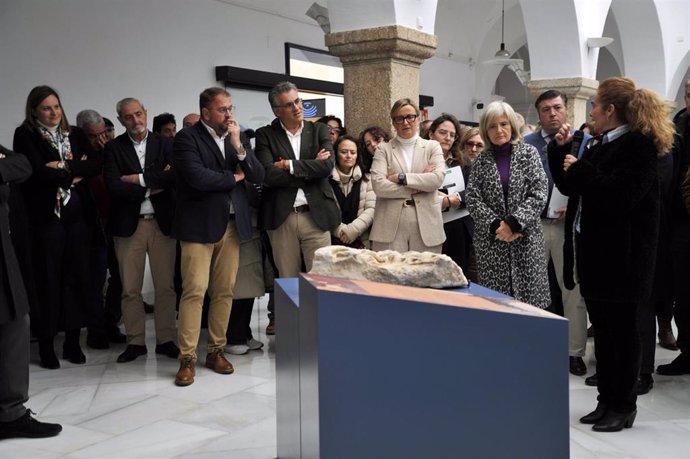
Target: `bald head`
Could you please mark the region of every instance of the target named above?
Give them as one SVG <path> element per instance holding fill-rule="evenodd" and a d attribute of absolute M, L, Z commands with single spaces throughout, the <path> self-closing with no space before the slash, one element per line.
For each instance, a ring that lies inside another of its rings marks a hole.
<path fill-rule="evenodd" d="M 183 127 L 185 128 L 191 126 L 195 124 L 199 121 L 200 117 L 200 115 L 194 113 L 190 113 L 183 118 Z"/>

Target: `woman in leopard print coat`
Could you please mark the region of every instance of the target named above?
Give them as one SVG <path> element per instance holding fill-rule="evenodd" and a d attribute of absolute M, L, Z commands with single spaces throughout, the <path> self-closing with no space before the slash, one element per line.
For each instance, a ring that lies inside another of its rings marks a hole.
<path fill-rule="evenodd" d="M 545 309 L 550 302 L 543 233 L 541 228 L 540 215 L 547 201 L 547 180 L 536 149 L 520 140 L 515 113 L 509 105 L 503 102 L 492 102 L 487 108 L 480 119 L 480 131 L 488 146 L 477 158 L 472 169 L 466 193 L 468 209 L 475 221 L 474 241 L 477 258 L 479 283 L 487 287 L 512 296 L 521 301 Z"/>

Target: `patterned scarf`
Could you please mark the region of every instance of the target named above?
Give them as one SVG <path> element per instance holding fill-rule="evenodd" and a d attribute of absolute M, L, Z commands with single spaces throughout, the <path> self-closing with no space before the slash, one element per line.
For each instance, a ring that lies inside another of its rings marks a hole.
<path fill-rule="evenodd" d="M 61 160 L 72 160 L 73 158 L 69 136 L 69 131 L 62 131 L 60 127 L 57 128 L 54 134 L 44 126 L 38 125 L 44 139 L 58 152 Z M 71 193 L 70 189 L 64 189 L 59 187 L 56 196 L 56 203 L 54 212 L 58 218 L 61 218 L 61 209 L 68 204 L 71 197 Z"/>

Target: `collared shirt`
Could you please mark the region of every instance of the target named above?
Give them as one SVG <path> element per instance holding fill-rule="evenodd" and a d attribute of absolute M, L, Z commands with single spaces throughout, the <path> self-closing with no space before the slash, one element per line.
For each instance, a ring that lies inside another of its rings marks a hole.
<path fill-rule="evenodd" d="M 139 181 L 139 185 L 146 189 L 144 202 L 143 200 L 140 207 L 140 213 L 141 215 L 154 213 L 154 209 L 150 200 L 150 191 L 145 182 L 143 173 L 138 174 Z M 138 142 L 129 136 L 140 163 L 142 172 L 145 168 L 146 150 L 148 136 L 148 130 L 143 140 Z"/>
<path fill-rule="evenodd" d="M 287 129 L 281 121 L 280 125 L 285 132 L 289 141 L 296 159 L 300 159 L 301 140 L 301 136 L 305 122 L 302 122 L 298 130 L 294 134 Z M 297 207 L 308 204 L 304 191 L 299 187 L 297 193 L 293 206 Z M 290 174 L 294 175 L 294 170 L 292 160 L 289 160 L 289 168 Z"/>

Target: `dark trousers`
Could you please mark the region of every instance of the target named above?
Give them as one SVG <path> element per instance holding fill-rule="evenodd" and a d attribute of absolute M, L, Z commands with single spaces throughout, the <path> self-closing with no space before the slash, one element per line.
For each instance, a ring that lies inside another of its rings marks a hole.
<path fill-rule="evenodd" d="M 595 345 L 596 367 L 596 372 L 598 376 L 598 401 L 605 404 L 612 410 L 622 413 L 629 413 L 636 409 L 636 384 L 640 368 L 640 344 L 637 312 L 638 306 L 636 302 L 620 302 L 593 300 L 585 297 L 586 307 L 595 332 L 594 341 Z"/>
<path fill-rule="evenodd" d="M 250 325 L 255 298 L 249 298 L 247 299 L 233 299 L 231 312 L 228 325 L 227 336 L 228 345 L 246 344 L 248 340 L 253 338 Z"/>
<path fill-rule="evenodd" d="M 442 247 L 442 253 L 449 256 L 460 267 L 467 278 L 473 282 L 477 282 L 476 267 L 476 260 L 474 256 L 472 240 L 472 236 L 467 229 L 464 219 L 468 216 L 445 223 L 443 227 L 446 237 Z"/>
<path fill-rule="evenodd" d="M 105 297 L 105 321 L 106 327 L 117 326 L 122 315 L 121 310 L 122 284 L 119 272 L 119 264 L 114 249 L 114 243 L 112 237 L 107 236 L 107 265 L 109 277 Z"/>
<path fill-rule="evenodd" d="M 33 254 L 40 314 L 37 318 L 31 317 L 38 339 L 52 339 L 60 329 L 71 330 L 78 329 L 85 325 L 87 306 L 89 295 L 89 254 L 92 232 L 85 218 L 77 218 L 73 215 L 66 216 L 69 205 L 63 209 L 63 219 L 59 221 L 57 217 L 34 228 L 34 241 Z"/>
<path fill-rule="evenodd" d="M 690 221 L 686 220 L 677 220 L 672 223 L 671 231 L 671 249 L 673 266 L 674 284 L 675 307 L 673 313 L 678 330 L 677 343 L 682 353 L 690 353 L 690 281 L 687 274 L 690 273 Z"/>
<path fill-rule="evenodd" d="M 13 421 L 24 415 L 27 411 L 24 404 L 28 399 L 29 377 L 29 317 L 26 313 L 23 317 L 0 325 L 0 422 L 8 422 Z"/>

